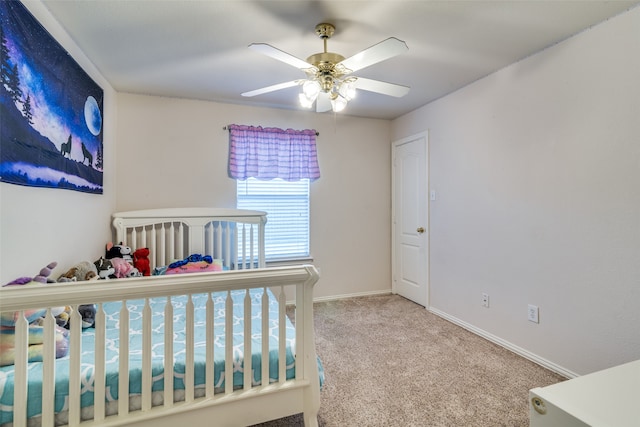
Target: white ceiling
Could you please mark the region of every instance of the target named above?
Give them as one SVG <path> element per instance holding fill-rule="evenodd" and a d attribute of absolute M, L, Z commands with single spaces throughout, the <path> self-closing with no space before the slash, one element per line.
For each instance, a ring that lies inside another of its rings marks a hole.
<path fill-rule="evenodd" d="M 382 1 L 230 0 L 187 1 L 183 0 L 74 0 L 70 1 L 44 0 L 44 4 L 117 91 L 291 109 L 299 109 L 297 95 L 300 89 L 295 87 L 251 98 L 241 97 L 242 92 L 305 77 L 298 69 L 246 48 L 252 42 L 267 43 L 302 59 L 323 50 L 323 43 L 314 32 L 315 24 L 328 21 L 336 26 L 336 32 L 328 42 L 328 50 L 348 57 L 389 37 L 395 37 L 405 41 L 409 48 L 408 52 L 359 71 L 353 75 L 410 86 L 410 93 L 402 99 L 361 91 L 342 114 L 376 118 L 393 119 L 639 4 L 640 1 L 601 1 L 597 0 L 425 1 L 386 0 Z"/>

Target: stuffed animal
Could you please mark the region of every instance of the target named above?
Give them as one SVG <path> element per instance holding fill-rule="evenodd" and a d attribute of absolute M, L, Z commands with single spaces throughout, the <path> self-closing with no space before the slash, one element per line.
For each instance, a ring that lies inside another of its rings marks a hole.
<path fill-rule="evenodd" d="M 98 272 L 98 277 L 101 279 L 107 279 L 116 278 L 115 269 L 110 259 L 101 258 L 94 262 Z"/>
<path fill-rule="evenodd" d="M 53 270 L 57 265 L 57 262 L 52 262 L 40 270 L 39 274 L 34 277 L 21 277 L 14 280 L 2 286 L 10 286 L 32 284 L 37 283 L 44 284 L 48 283 L 52 283 L 55 281 L 49 277 Z"/>
<path fill-rule="evenodd" d="M 115 270 L 115 274 L 116 278 L 138 277 L 142 275 L 134 266 L 122 258 L 112 258 L 110 260 Z"/>
<path fill-rule="evenodd" d="M 69 329 L 69 322 L 71 311 L 71 306 L 64 306 L 66 307 L 52 308 L 51 312 L 55 319 L 58 326 L 64 328 Z"/>
<path fill-rule="evenodd" d="M 112 242 L 108 242 L 106 246 L 106 250 L 105 257 L 107 259 L 120 258 L 124 259 L 129 262 L 133 265 L 132 253 L 132 249 L 130 247 L 126 246 L 121 243 L 115 246 Z"/>
<path fill-rule="evenodd" d="M 131 248 L 122 244 L 114 245 L 110 242 L 106 246 L 106 259 L 111 261 L 115 270 L 115 277 L 118 278 L 136 277 L 143 275 L 134 267 Z"/>
<path fill-rule="evenodd" d="M 95 327 L 95 323 L 96 307 L 94 304 L 87 304 L 85 305 L 78 305 L 78 311 L 82 318 L 82 325 L 83 329 L 88 328 Z"/>
<path fill-rule="evenodd" d="M 148 248 L 138 248 L 133 254 L 134 266 L 141 272 L 143 276 L 151 276 L 150 269 L 150 265 L 149 256 L 150 252 Z"/>
<path fill-rule="evenodd" d="M 88 261 L 82 261 L 74 266 L 58 278 L 58 282 L 80 281 L 95 280 L 99 279 L 97 267 L 92 263 Z"/>

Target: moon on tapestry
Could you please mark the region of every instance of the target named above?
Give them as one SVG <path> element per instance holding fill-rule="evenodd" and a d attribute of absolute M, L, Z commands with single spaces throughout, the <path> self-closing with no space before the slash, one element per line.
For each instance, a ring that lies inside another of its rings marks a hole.
<path fill-rule="evenodd" d="M 93 96 L 88 96 L 85 102 L 84 109 L 84 113 L 85 121 L 89 130 L 94 136 L 98 136 L 101 130 L 102 124 L 102 119 L 99 106 L 96 100 Z"/>

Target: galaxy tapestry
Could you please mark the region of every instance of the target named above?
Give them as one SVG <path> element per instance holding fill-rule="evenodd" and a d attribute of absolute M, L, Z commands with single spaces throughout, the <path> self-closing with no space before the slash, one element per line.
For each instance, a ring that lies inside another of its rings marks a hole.
<path fill-rule="evenodd" d="M 20 185 L 59 188 L 99 194 L 103 194 L 103 146 L 102 141 L 103 91 L 53 38 L 19 1 L 2 1 L 0 3 L 1 75 L 0 94 L 0 181 Z"/>

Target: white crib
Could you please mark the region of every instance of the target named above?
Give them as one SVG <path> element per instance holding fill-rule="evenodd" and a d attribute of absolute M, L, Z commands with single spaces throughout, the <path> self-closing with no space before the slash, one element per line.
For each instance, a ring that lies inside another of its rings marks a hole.
<path fill-rule="evenodd" d="M 0 399 L 7 399 L 8 383 L 14 387 L 10 405 L 0 400 L 4 425 L 23 426 L 32 425 L 173 426 L 178 424 L 244 426 L 304 412 L 305 425 L 316 426 L 320 399 L 319 363 L 316 356 L 313 320 L 313 287 L 319 278 L 316 269 L 310 265 L 276 268 L 264 268 L 264 213 L 232 210 L 188 209 L 157 210 L 113 214 L 116 241 L 135 247 L 153 247 L 155 264 L 201 251 L 222 259 L 229 271 L 31 286 L 0 288 L 0 312 L 17 312 L 15 365 L 0 368 Z M 47 308 L 44 318 L 44 356 L 41 362 L 28 362 L 28 325 L 24 313 L 32 308 Z M 69 336 L 69 354 L 65 358 L 55 359 L 55 322 L 50 308 L 65 305 L 72 307 Z M 82 330 L 78 305 L 93 303 L 97 306 L 95 331 Z M 286 317 L 284 288 L 288 286 L 296 287 L 295 327 Z M 69 367 L 61 386 L 62 365 Z M 184 320 L 184 327 L 173 325 L 177 318 Z"/>

